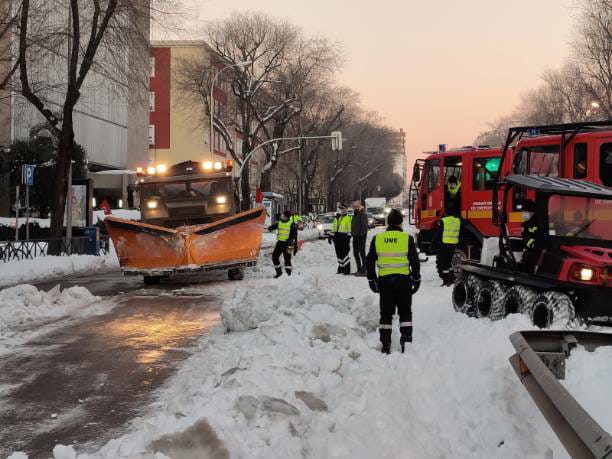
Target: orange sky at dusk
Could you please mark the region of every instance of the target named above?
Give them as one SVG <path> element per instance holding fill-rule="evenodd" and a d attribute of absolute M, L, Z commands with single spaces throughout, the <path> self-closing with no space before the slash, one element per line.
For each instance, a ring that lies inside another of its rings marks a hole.
<path fill-rule="evenodd" d="M 487 130 L 487 123 L 511 112 L 518 103 L 521 93 L 537 85 L 541 74 L 547 68 L 559 68 L 569 53 L 573 12 L 571 0 L 440 0 L 436 1 L 396 0 L 367 1 L 363 0 L 205 0 L 192 4 L 201 21 L 223 18 L 234 10 L 249 9 L 288 19 L 303 28 L 307 34 L 320 34 L 342 43 L 347 59 L 339 80 L 360 93 L 365 108 L 379 112 L 391 127 L 405 130 L 409 163 L 419 152 L 435 149 L 439 143 L 457 146 L 470 144 L 480 131 Z"/>

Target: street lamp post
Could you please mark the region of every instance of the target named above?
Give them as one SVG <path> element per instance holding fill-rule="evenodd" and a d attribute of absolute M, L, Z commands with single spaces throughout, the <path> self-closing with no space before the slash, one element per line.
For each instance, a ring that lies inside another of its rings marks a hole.
<path fill-rule="evenodd" d="M 237 63 L 228 65 L 221 69 L 222 70 L 217 71 L 211 83 L 209 98 L 210 123 L 209 136 L 209 142 L 210 160 L 214 159 L 213 158 L 213 143 L 214 121 L 214 89 L 217 80 L 220 75 L 226 70 L 230 68 L 243 68 L 251 64 L 253 61 L 244 61 Z"/>

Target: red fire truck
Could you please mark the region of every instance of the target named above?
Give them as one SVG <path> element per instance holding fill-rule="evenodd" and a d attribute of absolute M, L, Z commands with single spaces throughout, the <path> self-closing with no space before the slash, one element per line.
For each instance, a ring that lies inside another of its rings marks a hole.
<path fill-rule="evenodd" d="M 502 224 L 496 211 L 499 207 L 497 186 L 501 178 L 509 174 L 521 174 L 586 180 L 612 188 L 612 120 L 603 122 L 579 123 L 544 126 L 527 126 L 511 128 L 504 148 L 468 147 L 432 152 L 424 159 L 417 160 L 414 166 L 410 194 L 410 223 L 416 225 L 418 246 L 424 253 L 432 253 L 431 244 L 435 227 L 445 210 L 444 193 L 450 176 L 456 176 L 461 182 L 461 215 L 464 221 L 464 233 L 458 251 L 458 256 L 479 260 L 484 238 L 499 236 L 499 231 L 495 226 Z M 521 225 L 524 219 L 520 205 L 527 196 L 527 192 L 519 186 L 513 190 L 513 204 L 505 222 L 509 236 L 520 237 Z"/>

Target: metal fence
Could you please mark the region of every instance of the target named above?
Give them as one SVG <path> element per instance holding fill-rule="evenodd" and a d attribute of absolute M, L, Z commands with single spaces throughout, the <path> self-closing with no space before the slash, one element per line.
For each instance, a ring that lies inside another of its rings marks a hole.
<path fill-rule="evenodd" d="M 57 255 L 86 254 L 88 246 L 88 237 L 74 237 L 69 240 L 64 238 L 60 239 L 49 239 L 22 241 L 0 241 L 0 262 L 7 262 L 17 260 L 33 259 L 50 255 Z M 110 248 L 109 237 L 102 236 L 100 239 L 100 254 L 108 255 Z"/>

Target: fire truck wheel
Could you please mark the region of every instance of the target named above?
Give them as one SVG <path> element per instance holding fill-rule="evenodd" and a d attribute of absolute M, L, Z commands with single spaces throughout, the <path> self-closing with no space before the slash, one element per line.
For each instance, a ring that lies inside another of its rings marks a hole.
<path fill-rule="evenodd" d="M 519 285 L 511 286 L 503 297 L 502 306 L 503 315 L 504 317 L 510 314 L 521 313 L 530 316 L 532 307 L 537 296 L 537 292 L 529 288 Z"/>
<path fill-rule="evenodd" d="M 242 280 L 244 277 L 244 270 L 240 268 L 234 268 L 228 270 L 228 276 L 229 280 Z"/>
<path fill-rule="evenodd" d="M 146 286 L 147 285 L 156 285 L 160 283 L 161 279 L 161 277 L 159 276 L 147 276 L 145 275 L 143 279 Z"/>
<path fill-rule="evenodd" d="M 571 323 L 575 318 L 575 311 L 574 306 L 570 298 L 563 293 L 551 291 L 543 293 L 536 298 L 531 311 L 531 319 L 534 325 L 540 328 L 559 327 L 565 327 Z"/>
<path fill-rule="evenodd" d="M 452 301 L 455 311 L 472 316 L 474 313 L 474 308 L 475 286 L 478 279 L 474 276 L 464 274 L 466 273 L 461 273 L 457 278 L 453 287 L 452 296 Z"/>
<path fill-rule="evenodd" d="M 502 304 L 503 299 L 506 288 L 503 284 L 497 281 L 486 280 L 481 282 L 480 286 L 476 295 L 474 304 L 477 317 L 482 318 L 489 318 L 492 320 L 497 320 L 503 317 Z"/>

